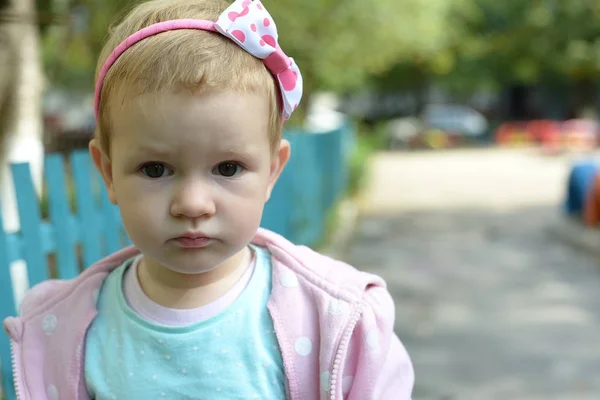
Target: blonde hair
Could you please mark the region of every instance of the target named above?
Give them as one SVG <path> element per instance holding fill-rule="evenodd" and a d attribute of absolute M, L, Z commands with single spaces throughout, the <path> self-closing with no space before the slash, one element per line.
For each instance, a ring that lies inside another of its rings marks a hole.
<path fill-rule="evenodd" d="M 99 107 L 99 114 L 95 137 L 101 150 L 108 156 L 110 152 L 111 122 L 110 115 L 116 99 L 123 101 L 128 96 L 159 92 L 167 90 L 185 90 L 194 92 L 209 88 L 267 94 L 270 103 L 269 136 L 272 150 L 276 148 L 281 137 L 282 123 L 282 114 L 279 89 L 274 79 L 262 61 L 251 55 L 229 39 L 218 33 L 199 30 L 179 30 L 165 32 L 145 39 L 125 51 L 109 70 L 104 80 Z M 120 23 L 109 30 L 108 38 L 101 52 L 96 69 L 96 80 L 105 61 L 118 44 L 134 33 L 150 25 L 169 20 L 190 18 L 215 21 L 230 4 L 223 0 L 151 0 L 135 7 Z"/>

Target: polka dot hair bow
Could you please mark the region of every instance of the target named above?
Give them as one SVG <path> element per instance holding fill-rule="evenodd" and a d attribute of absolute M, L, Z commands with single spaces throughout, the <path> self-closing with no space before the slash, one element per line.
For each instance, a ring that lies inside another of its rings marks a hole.
<path fill-rule="evenodd" d="M 160 22 L 146 27 L 129 36 L 114 49 L 105 62 L 101 69 L 96 83 L 94 104 L 96 120 L 99 119 L 100 101 L 103 83 L 111 67 L 122 54 L 137 43 L 149 37 L 168 31 L 183 29 L 194 29 L 218 32 L 233 41 L 253 56 L 262 60 L 265 65 L 276 78 L 279 84 L 283 106 L 283 118 L 287 120 L 298 105 L 302 96 L 302 78 L 298 67 L 295 62 L 282 51 L 277 42 L 278 36 L 274 21 L 259 0 L 237 0 L 221 14 L 217 22 L 193 19 L 179 19 Z"/>
<path fill-rule="evenodd" d="M 259 0 L 237 0 L 223 12 L 215 24 L 215 28 L 222 34 L 232 40 L 249 53 L 263 61 L 265 65 L 277 79 L 281 90 L 283 105 L 283 119 L 288 119 L 300 102 L 302 95 L 302 77 L 298 67 L 292 58 L 288 57 L 278 45 L 278 34 L 276 26 L 271 16 Z"/>

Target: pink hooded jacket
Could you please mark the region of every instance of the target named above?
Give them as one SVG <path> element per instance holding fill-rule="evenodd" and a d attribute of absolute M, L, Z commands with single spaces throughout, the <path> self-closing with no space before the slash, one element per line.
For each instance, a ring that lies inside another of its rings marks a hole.
<path fill-rule="evenodd" d="M 409 400 L 411 396 L 414 380 L 414 371 L 407 352 L 394 332 L 394 304 L 382 278 L 359 271 L 348 265 L 321 255 L 305 247 L 296 246 L 274 233 L 260 229 L 252 243 L 266 247 L 272 254 L 273 289 L 268 305 L 283 357 L 289 400 Z M 131 246 L 100 261 L 71 281 L 45 281 L 31 289 L 21 304 L 21 317 L 5 319 L 4 327 L 11 339 L 13 358 L 13 371 L 18 400 L 88 400 L 84 371 L 84 349 L 86 333 L 97 313 L 96 302 L 99 289 L 110 272 L 139 251 Z"/>

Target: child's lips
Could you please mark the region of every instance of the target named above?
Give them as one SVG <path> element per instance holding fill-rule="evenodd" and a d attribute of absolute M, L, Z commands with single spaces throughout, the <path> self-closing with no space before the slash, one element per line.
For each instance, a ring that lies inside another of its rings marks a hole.
<path fill-rule="evenodd" d="M 208 236 L 203 234 L 193 233 L 189 233 L 175 238 L 174 240 L 180 247 L 187 248 L 202 248 L 208 246 L 214 239 Z"/>

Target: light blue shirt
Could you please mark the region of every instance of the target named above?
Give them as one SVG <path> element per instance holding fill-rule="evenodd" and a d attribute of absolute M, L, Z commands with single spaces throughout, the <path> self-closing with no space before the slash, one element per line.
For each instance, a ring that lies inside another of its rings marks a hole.
<path fill-rule="evenodd" d="M 285 399 L 285 377 L 282 358 L 267 304 L 271 289 L 271 257 L 267 250 L 255 246 L 256 256 L 256 268 L 248 285 L 239 297 L 228 309 L 214 317 L 193 325 L 181 327 L 168 327 L 153 324 L 143 319 L 130 308 L 125 299 L 122 285 L 124 273 L 131 263 L 131 259 L 112 272 L 103 285 L 98 302 L 99 313 L 93 322 L 86 339 L 85 370 L 86 382 L 91 398 L 100 400 L 117 399 L 261 399 L 275 400 Z"/>

